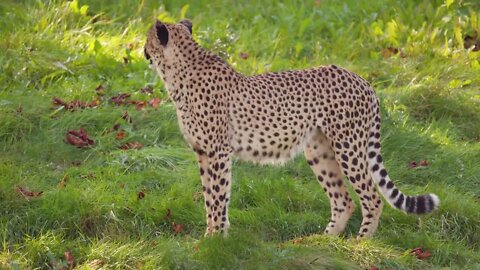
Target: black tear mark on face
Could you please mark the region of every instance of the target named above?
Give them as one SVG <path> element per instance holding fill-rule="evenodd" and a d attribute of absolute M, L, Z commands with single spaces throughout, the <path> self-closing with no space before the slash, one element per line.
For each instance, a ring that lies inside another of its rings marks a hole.
<path fill-rule="evenodd" d="M 192 22 L 189 20 L 184 20 L 180 21 L 181 22 L 179 23 L 185 26 L 186 26 L 190 33 L 191 35 L 192 33 Z"/>
<path fill-rule="evenodd" d="M 168 30 L 165 25 L 158 21 L 156 23 L 156 31 L 157 37 L 160 42 L 161 45 L 166 46 L 168 42 L 169 38 Z"/>
<path fill-rule="evenodd" d="M 148 60 L 150 64 L 153 64 L 153 62 L 150 55 L 148 53 L 145 47 L 144 49 L 144 55 L 146 59 L 147 60 Z"/>
<path fill-rule="evenodd" d="M 147 52 L 146 48 L 144 48 L 144 55 L 146 59 L 146 60 L 150 60 L 151 58 L 149 54 Z"/>

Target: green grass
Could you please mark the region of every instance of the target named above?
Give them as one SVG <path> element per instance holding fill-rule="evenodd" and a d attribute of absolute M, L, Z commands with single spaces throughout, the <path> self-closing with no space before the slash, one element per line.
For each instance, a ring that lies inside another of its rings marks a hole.
<path fill-rule="evenodd" d="M 72 251 L 78 269 L 123 269 L 365 269 L 375 266 L 384 269 L 480 269 L 480 83 L 480 52 L 463 48 L 466 35 L 480 38 L 479 1 L 435 0 L 398 1 L 394 0 L 250 1 L 137 1 L 5 1 L 0 3 L 0 183 L 0 269 L 58 269 L 67 264 L 63 253 Z M 194 36 L 199 43 L 220 55 L 238 70 L 246 74 L 337 64 L 360 74 L 373 84 L 381 100 L 383 125 L 382 138 L 384 159 L 392 179 L 408 194 L 431 192 L 440 195 L 441 207 L 435 214 L 419 217 L 406 215 L 386 206 L 375 238 L 360 242 L 354 239 L 362 218 L 358 207 L 342 237 L 328 237 L 321 234 L 329 218 L 329 202 L 301 156 L 283 167 L 260 167 L 240 162 L 235 162 L 231 215 L 231 229 L 227 238 L 218 237 L 204 238 L 204 212 L 199 177 L 194 156 L 183 141 L 177 126 L 174 107 L 167 101 L 164 87 L 143 58 L 143 47 L 147 30 L 156 17 L 172 23 L 184 17 L 193 19 Z M 52 106 L 52 98 L 88 101 L 98 98 L 95 89 L 101 83 L 106 90 L 99 107 L 73 111 Z M 136 110 L 134 106 L 114 106 L 108 98 L 120 93 L 131 93 L 133 100 L 148 100 L 158 96 L 165 102 L 157 109 Z M 64 142 L 66 130 L 84 128 L 95 141 L 93 148 L 78 149 Z M 43 192 L 41 197 L 27 200 L 15 191 L 17 186 Z M 408 251 L 419 246 L 432 252 L 426 260 L 417 260 Z M 145 146 L 139 150 L 119 151 L 118 146 L 130 141 L 139 141 Z M 128 135 L 119 142 L 111 128 L 119 123 Z M 429 167 L 411 169 L 408 163 L 428 159 Z M 153 94 L 147 95 L 138 91 L 147 85 L 154 88 Z M 185 226 L 177 235 L 172 228 L 172 222 Z M 388 47 L 397 48 L 401 53 L 387 57 Z M 121 118 L 126 110 L 132 121 Z M 59 184 L 64 177 L 68 178 L 64 188 Z M 145 193 L 144 199 L 138 199 L 139 192 Z M 165 217 L 169 208 L 172 216 Z"/>

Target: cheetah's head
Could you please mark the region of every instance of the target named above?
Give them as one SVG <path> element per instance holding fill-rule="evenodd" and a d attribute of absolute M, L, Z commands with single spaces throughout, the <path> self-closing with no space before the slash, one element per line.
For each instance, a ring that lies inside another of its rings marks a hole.
<path fill-rule="evenodd" d="M 192 23 L 188 20 L 184 20 L 177 24 L 171 24 L 163 23 L 157 20 L 148 32 L 147 40 L 144 49 L 144 53 L 145 57 L 150 64 L 152 68 L 156 69 L 162 77 L 165 72 L 165 68 L 174 64 L 179 61 L 182 61 L 181 57 L 184 55 L 180 51 L 195 43 L 192 38 Z"/>

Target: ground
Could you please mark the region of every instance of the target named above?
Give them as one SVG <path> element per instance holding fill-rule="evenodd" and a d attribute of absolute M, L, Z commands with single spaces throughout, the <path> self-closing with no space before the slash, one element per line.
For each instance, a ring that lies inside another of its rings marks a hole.
<path fill-rule="evenodd" d="M 480 91 L 480 4 L 476 1 L 407 1 L 403 4 L 393 0 L 299 1 L 279 1 L 252 4 L 240 1 L 194 1 L 188 5 L 182 1 L 122 1 L 58 1 L 46 2 L 6 0 L 0 4 L 0 148 L 0 216 L 1 234 L 0 269 L 60 269 L 75 264 L 76 269 L 148 269 L 169 268 L 192 269 L 367 269 L 480 269 Z M 428 216 L 410 216 L 386 206 L 374 239 L 358 242 L 354 240 L 361 218 L 359 206 L 342 237 L 328 237 L 321 234 L 330 217 L 327 197 L 316 181 L 302 156 L 282 167 L 263 167 L 240 162 L 234 164 L 229 237 L 204 238 L 204 213 L 199 176 L 194 155 L 181 137 L 172 104 L 166 100 L 165 88 L 143 58 L 143 47 L 148 29 L 156 17 L 169 23 L 186 17 L 192 19 L 194 36 L 201 45 L 215 52 L 241 72 L 249 74 L 333 64 L 352 70 L 371 82 L 381 100 L 383 157 L 391 178 L 406 194 L 435 193 L 441 198 L 440 210 Z M 65 136 L 68 131 L 81 129 L 95 142 L 91 146 L 85 137 Z M 425 258 L 419 259 L 409 252 L 421 246 Z M 132 94 L 129 98 L 111 98 L 123 93 Z M 55 97 L 66 103 L 77 100 L 84 104 L 61 104 Z"/>

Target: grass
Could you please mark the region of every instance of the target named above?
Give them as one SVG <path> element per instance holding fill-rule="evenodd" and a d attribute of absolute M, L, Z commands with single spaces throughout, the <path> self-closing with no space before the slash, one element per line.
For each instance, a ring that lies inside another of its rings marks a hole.
<path fill-rule="evenodd" d="M 390 0 L 256 1 L 108 1 L 5 1 L 0 2 L 0 179 L 0 269 L 60 269 L 69 265 L 63 254 L 69 250 L 75 258 L 76 269 L 363 269 L 375 266 L 382 269 L 480 269 L 480 91 L 480 51 L 466 48 L 469 36 L 480 42 L 480 4 L 473 0 L 398 1 Z M 359 242 L 353 240 L 361 220 L 360 211 L 356 211 L 343 237 L 328 237 L 321 234 L 329 218 L 328 201 L 301 156 L 281 168 L 255 166 L 240 162 L 235 162 L 231 218 L 232 225 L 228 238 L 203 238 L 204 216 L 200 184 L 194 156 L 183 141 L 177 126 L 174 107 L 167 101 L 164 86 L 144 61 L 142 48 L 147 30 L 156 17 L 166 21 L 178 21 L 184 17 L 192 18 L 194 25 L 194 35 L 200 44 L 220 55 L 238 70 L 246 74 L 301 68 L 333 63 L 357 72 L 372 83 L 381 99 L 383 124 L 382 137 L 384 159 L 392 179 L 408 194 L 432 192 L 441 196 L 441 208 L 433 214 L 420 217 L 405 215 L 386 206 L 377 235 L 372 239 Z M 114 106 L 108 98 L 120 93 L 132 93 L 131 99 L 147 101 L 158 96 L 164 101 L 157 110 L 148 106 L 139 111 L 133 106 Z M 66 130 L 82 128 L 96 141 L 92 148 L 80 149 L 64 143 Z M 52 106 L 53 96 L 64 100 L 99 101 L 100 106 L 72 111 Z M 14 190 L 18 187 L 44 192 L 40 197 L 27 200 Z M 423 260 L 416 259 L 408 251 L 419 246 L 430 251 L 432 256 Z M 145 145 L 141 150 L 118 150 L 121 144 L 135 141 Z M 112 128 L 117 123 L 127 132 L 124 139 L 118 141 Z M 411 169 L 408 163 L 427 159 L 429 166 Z M 96 95 L 95 87 L 103 85 L 104 96 Z M 140 89 L 147 86 L 153 89 L 153 94 L 141 93 Z M 172 228 L 173 222 L 184 227 L 178 234 Z"/>

